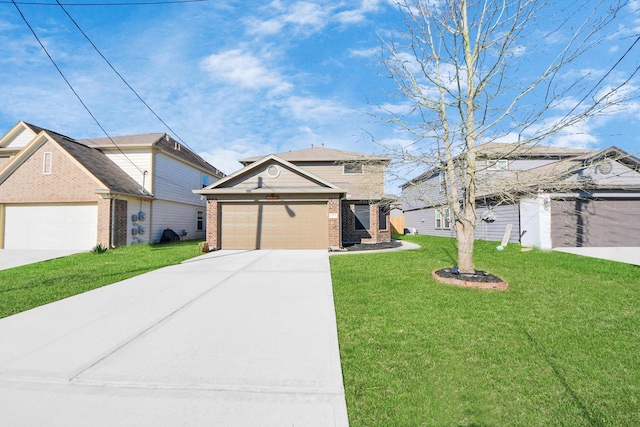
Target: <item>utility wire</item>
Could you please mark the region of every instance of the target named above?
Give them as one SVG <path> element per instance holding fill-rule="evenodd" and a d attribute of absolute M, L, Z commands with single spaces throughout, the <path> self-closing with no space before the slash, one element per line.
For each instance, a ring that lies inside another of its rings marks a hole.
<path fill-rule="evenodd" d="M 113 71 L 122 81 L 136 96 L 155 117 L 184 145 L 191 150 L 195 155 L 195 151 L 181 138 L 178 135 L 150 106 L 114 67 L 108 59 L 107 59 L 74 19 L 60 2 L 56 0 L 56 2 L 80 32 Z"/>
<path fill-rule="evenodd" d="M 15 1 L 13 3 L 23 20 L 30 30 L 33 35 L 36 39 L 45 53 L 61 76 L 79 101 L 101 130 L 132 165 L 136 168 L 144 175 L 144 171 L 131 160 L 114 141 L 88 107 L 74 88 L 50 54 L 28 21 Z"/>
<path fill-rule="evenodd" d="M 63 3 L 63 5 L 68 6 L 81 6 L 85 7 L 98 6 L 102 7 L 105 6 L 125 6 L 148 5 L 153 5 L 172 4 L 183 3 L 206 2 L 211 0 L 170 0 L 168 1 L 161 1 L 139 2 L 130 2 L 108 3 Z M 0 3 L 9 4 L 33 5 L 44 6 L 59 6 L 56 4 L 45 2 L 20 2 L 2 0 Z"/>

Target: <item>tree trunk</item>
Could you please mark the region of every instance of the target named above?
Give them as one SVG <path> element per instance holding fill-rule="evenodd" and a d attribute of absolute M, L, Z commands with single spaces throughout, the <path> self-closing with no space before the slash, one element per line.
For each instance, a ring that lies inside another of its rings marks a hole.
<path fill-rule="evenodd" d="M 475 234 L 475 227 L 472 225 L 457 221 L 455 227 L 458 250 L 458 268 L 461 273 L 475 273 L 473 262 L 473 253 Z"/>

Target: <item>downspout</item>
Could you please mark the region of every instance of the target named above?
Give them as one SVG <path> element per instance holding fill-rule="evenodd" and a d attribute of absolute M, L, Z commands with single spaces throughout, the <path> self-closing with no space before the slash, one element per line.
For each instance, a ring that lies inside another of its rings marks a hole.
<path fill-rule="evenodd" d="M 111 248 L 115 248 L 114 240 L 115 240 L 114 236 L 115 230 L 115 196 L 111 196 L 110 198 L 111 208 L 111 219 L 110 224 L 111 222 L 110 231 L 110 244 Z"/>

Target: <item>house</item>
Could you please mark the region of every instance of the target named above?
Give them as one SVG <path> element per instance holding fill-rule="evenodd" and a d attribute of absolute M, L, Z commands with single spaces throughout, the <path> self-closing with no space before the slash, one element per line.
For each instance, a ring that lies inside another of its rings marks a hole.
<path fill-rule="evenodd" d="M 214 249 L 337 249 L 348 244 L 390 242 L 389 199 L 384 195 L 385 167 L 391 162 L 388 158 L 320 147 L 304 149 L 239 160 L 245 167 L 202 189 L 193 192 L 207 197 L 207 244 Z"/>
<path fill-rule="evenodd" d="M 190 191 L 195 187 L 201 188 L 225 175 L 168 135 L 160 133 L 152 134 L 78 140 L 20 121 L 0 139 L 0 249 L 54 249 L 88 250 L 97 244 L 112 247 L 137 243 L 159 242 L 164 230 L 169 228 L 186 238 L 205 238 L 206 202 Z"/>
<path fill-rule="evenodd" d="M 493 241 L 501 241 L 508 224 L 512 225 L 509 242 L 547 249 L 558 247 L 615 247 L 640 246 L 640 160 L 614 146 L 597 151 L 543 146 L 518 146 L 514 144 L 489 143 L 477 147 L 478 190 L 476 199 L 478 218 L 476 238 Z M 443 174 L 437 167 L 402 185 L 402 196 L 406 227 L 415 228 L 419 234 L 454 237 L 453 217 L 446 205 Z"/>

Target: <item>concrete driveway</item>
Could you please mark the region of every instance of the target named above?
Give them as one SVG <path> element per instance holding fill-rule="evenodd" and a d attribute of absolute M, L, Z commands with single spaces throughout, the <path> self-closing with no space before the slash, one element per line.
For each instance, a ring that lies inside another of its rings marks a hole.
<path fill-rule="evenodd" d="M 609 260 L 636 265 L 640 265 L 640 247 L 568 247 L 566 248 L 554 248 L 555 251 L 570 253 L 578 255 Z"/>
<path fill-rule="evenodd" d="M 330 270 L 327 251 L 266 251 L 223 251 L 207 254 L 179 265 L 162 269 L 0 320 L 0 425 L 21 426 L 45 425 L 50 426 L 90 425 L 95 426 L 348 426 L 340 363 Z"/>
<path fill-rule="evenodd" d="M 19 249 L 0 249 L 0 270 L 2 270 L 24 265 L 35 263 L 71 255 L 82 252 L 81 250 L 55 250 L 37 249 L 33 250 Z"/>

